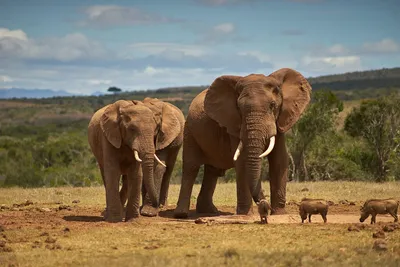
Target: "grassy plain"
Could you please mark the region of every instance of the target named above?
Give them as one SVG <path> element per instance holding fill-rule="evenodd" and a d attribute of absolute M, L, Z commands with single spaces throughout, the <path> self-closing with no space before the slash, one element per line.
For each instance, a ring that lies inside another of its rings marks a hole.
<path fill-rule="evenodd" d="M 103 187 L 72 188 L 41 188 L 37 189 L 5 188 L 0 189 L 0 203 L 3 207 L 0 212 L 0 224 L 4 231 L 0 232 L 0 266 L 173 266 L 382 266 L 400 266 L 400 229 L 386 233 L 387 251 L 377 251 L 372 248 L 375 240 L 371 235 L 394 220 L 387 216 L 378 216 L 376 225 L 372 226 L 365 222 L 365 228 L 358 231 L 348 231 L 348 226 L 358 226 L 359 207 L 365 199 L 373 197 L 380 198 L 392 197 L 400 198 L 400 183 L 322 182 L 312 183 L 288 183 L 287 202 L 299 201 L 304 197 L 321 197 L 332 201 L 336 204 L 330 207 L 327 224 L 323 224 L 316 214 L 313 223 L 301 224 L 296 205 L 289 203 L 287 210 L 293 221 L 279 223 L 278 216 L 271 216 L 272 223 L 265 225 L 258 224 L 257 216 L 233 216 L 236 201 L 235 184 L 218 184 L 214 198 L 216 206 L 227 215 L 215 217 L 215 221 L 207 224 L 194 224 L 195 214 L 186 220 L 176 220 L 172 218 L 172 211 L 175 206 L 179 190 L 179 185 L 171 185 L 169 201 L 170 205 L 155 218 L 142 217 L 132 222 L 112 224 L 102 221 L 100 214 L 104 207 L 105 199 Z M 340 222 L 334 219 L 345 215 L 354 218 L 354 222 Z M 219 223 L 218 218 L 230 218 L 232 223 Z M 197 184 L 194 189 L 194 197 L 198 194 L 200 188 Z M 27 205 L 12 205 L 26 203 L 27 199 L 34 203 Z M 264 188 L 269 191 L 268 183 L 264 183 Z M 196 202 L 193 196 L 192 210 Z M 357 205 L 349 205 L 353 201 Z"/>

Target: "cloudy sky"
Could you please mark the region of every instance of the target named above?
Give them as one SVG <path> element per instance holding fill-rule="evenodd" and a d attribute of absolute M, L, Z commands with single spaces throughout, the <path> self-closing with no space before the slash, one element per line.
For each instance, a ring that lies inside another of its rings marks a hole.
<path fill-rule="evenodd" d="M 292 67 L 307 77 L 344 72 L 400 66 L 400 6 L 397 0 L 177 0 L 85 1 L 71 0 L 65 1 L 43 0 L 30 1 L 14 0 L 0 0 L 0 89 L 13 87 L 64 90 L 75 93 L 90 93 L 96 91 L 105 91 L 110 86 L 117 86 L 125 90 L 135 90 L 188 85 L 206 85 L 222 74 L 246 75 L 252 73 L 269 73 L 282 67 Z"/>

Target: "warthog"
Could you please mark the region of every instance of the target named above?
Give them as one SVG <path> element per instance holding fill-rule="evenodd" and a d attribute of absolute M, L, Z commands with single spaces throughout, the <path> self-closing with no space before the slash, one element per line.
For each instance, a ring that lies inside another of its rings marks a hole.
<path fill-rule="evenodd" d="M 268 223 L 267 219 L 268 213 L 271 208 L 269 204 L 266 199 L 259 200 L 261 201 L 256 203 L 258 207 L 258 211 L 260 216 L 261 222 L 261 224 L 266 224 Z"/>
<path fill-rule="evenodd" d="M 398 222 L 398 218 L 397 214 L 399 203 L 400 202 L 396 200 L 391 198 L 389 199 L 371 199 L 367 200 L 361 208 L 361 213 L 360 222 L 364 222 L 371 214 L 371 224 L 376 223 L 376 215 L 379 214 L 389 214 L 395 218 L 394 222 Z"/>
<path fill-rule="evenodd" d="M 308 216 L 309 221 L 311 224 L 311 215 L 314 214 L 321 214 L 325 224 L 327 221 L 327 219 L 328 205 L 326 201 L 322 199 L 315 199 L 303 198 L 299 206 L 299 212 L 302 220 L 302 224 L 307 218 L 307 214 Z"/>

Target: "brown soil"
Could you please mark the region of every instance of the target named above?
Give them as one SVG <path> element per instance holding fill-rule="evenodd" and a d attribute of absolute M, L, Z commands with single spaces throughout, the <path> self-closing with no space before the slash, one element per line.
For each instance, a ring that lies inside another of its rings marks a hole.
<path fill-rule="evenodd" d="M 6 229 L 34 228 L 43 230 L 61 227 L 67 232 L 71 229 L 77 228 L 94 227 L 112 227 L 116 224 L 110 224 L 104 221 L 101 215 L 103 208 L 97 207 L 81 207 L 77 205 L 69 207 L 68 209 L 60 209 L 59 207 L 47 208 L 42 206 L 30 205 L 23 208 L 18 208 L 2 209 L 0 212 L 0 225 Z M 206 224 L 208 220 L 211 223 L 259 223 L 260 219 L 257 213 L 249 216 L 235 215 L 235 207 L 219 207 L 220 211 L 220 216 L 207 216 L 207 214 L 197 215 L 193 209 L 189 212 L 189 218 L 185 219 L 177 219 L 173 218 L 173 214 L 174 206 L 169 206 L 160 212 L 159 216 L 155 217 L 147 217 L 141 216 L 138 220 L 142 223 L 163 223 L 181 224 L 184 223 L 194 223 L 196 219 L 202 218 Z M 359 223 L 359 207 L 348 205 L 339 205 L 329 207 L 328 217 L 328 223 L 337 224 L 346 224 Z M 287 205 L 287 214 L 268 216 L 268 224 L 276 224 L 302 223 L 296 205 Z M 393 222 L 393 218 L 388 215 L 378 215 L 377 222 Z M 320 215 L 312 215 L 312 223 L 324 223 Z M 368 225 L 370 221 L 368 218 L 364 223 Z M 255 207 L 252 211 L 256 212 Z"/>

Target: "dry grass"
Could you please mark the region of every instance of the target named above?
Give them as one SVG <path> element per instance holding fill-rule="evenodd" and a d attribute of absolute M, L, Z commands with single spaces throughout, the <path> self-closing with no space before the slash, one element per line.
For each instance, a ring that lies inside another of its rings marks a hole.
<path fill-rule="evenodd" d="M 257 223 L 239 224 L 195 224 L 191 221 L 179 221 L 166 217 L 148 218 L 142 217 L 133 222 L 126 223 L 110 224 L 99 220 L 99 214 L 104 206 L 105 200 L 103 187 L 85 188 L 0 189 L 0 204 L 20 203 L 28 199 L 36 203 L 16 211 L 0 211 L 0 225 L 4 226 L 5 231 L 0 233 L 0 240 L 4 240 L 13 252 L 0 252 L 0 266 L 11 264 L 22 266 L 112 266 L 116 265 L 127 266 L 273 266 L 400 266 L 400 229 L 386 234 L 387 251 L 378 252 L 372 249 L 374 241 L 372 235 L 383 223 L 357 232 L 347 231 L 349 224 L 315 223 L 302 225 L 302 223 L 261 225 Z M 356 182 L 317 182 L 313 183 L 288 183 L 288 200 L 299 200 L 304 196 L 321 197 L 337 202 L 344 199 L 360 203 L 369 197 L 400 197 L 400 183 L 377 184 Z M 214 202 L 218 206 L 229 206 L 231 210 L 236 204 L 235 184 L 218 184 Z M 36 211 L 37 207 L 56 207 L 59 201 L 71 206 L 71 210 L 44 212 Z M 171 185 L 170 200 L 171 205 L 176 203 L 179 186 Z M 44 232 L 56 239 L 56 243 L 46 243 L 47 235 L 41 236 Z M 74 199 L 80 199 L 80 204 L 70 204 Z M 197 185 L 194 190 L 195 197 L 200 190 Z M 59 245 L 61 249 L 51 249 L 55 246 Z M 267 193 L 269 187 L 264 183 Z M 302 191 L 305 187 L 310 191 Z M 64 231 L 67 226 L 70 231 Z"/>

